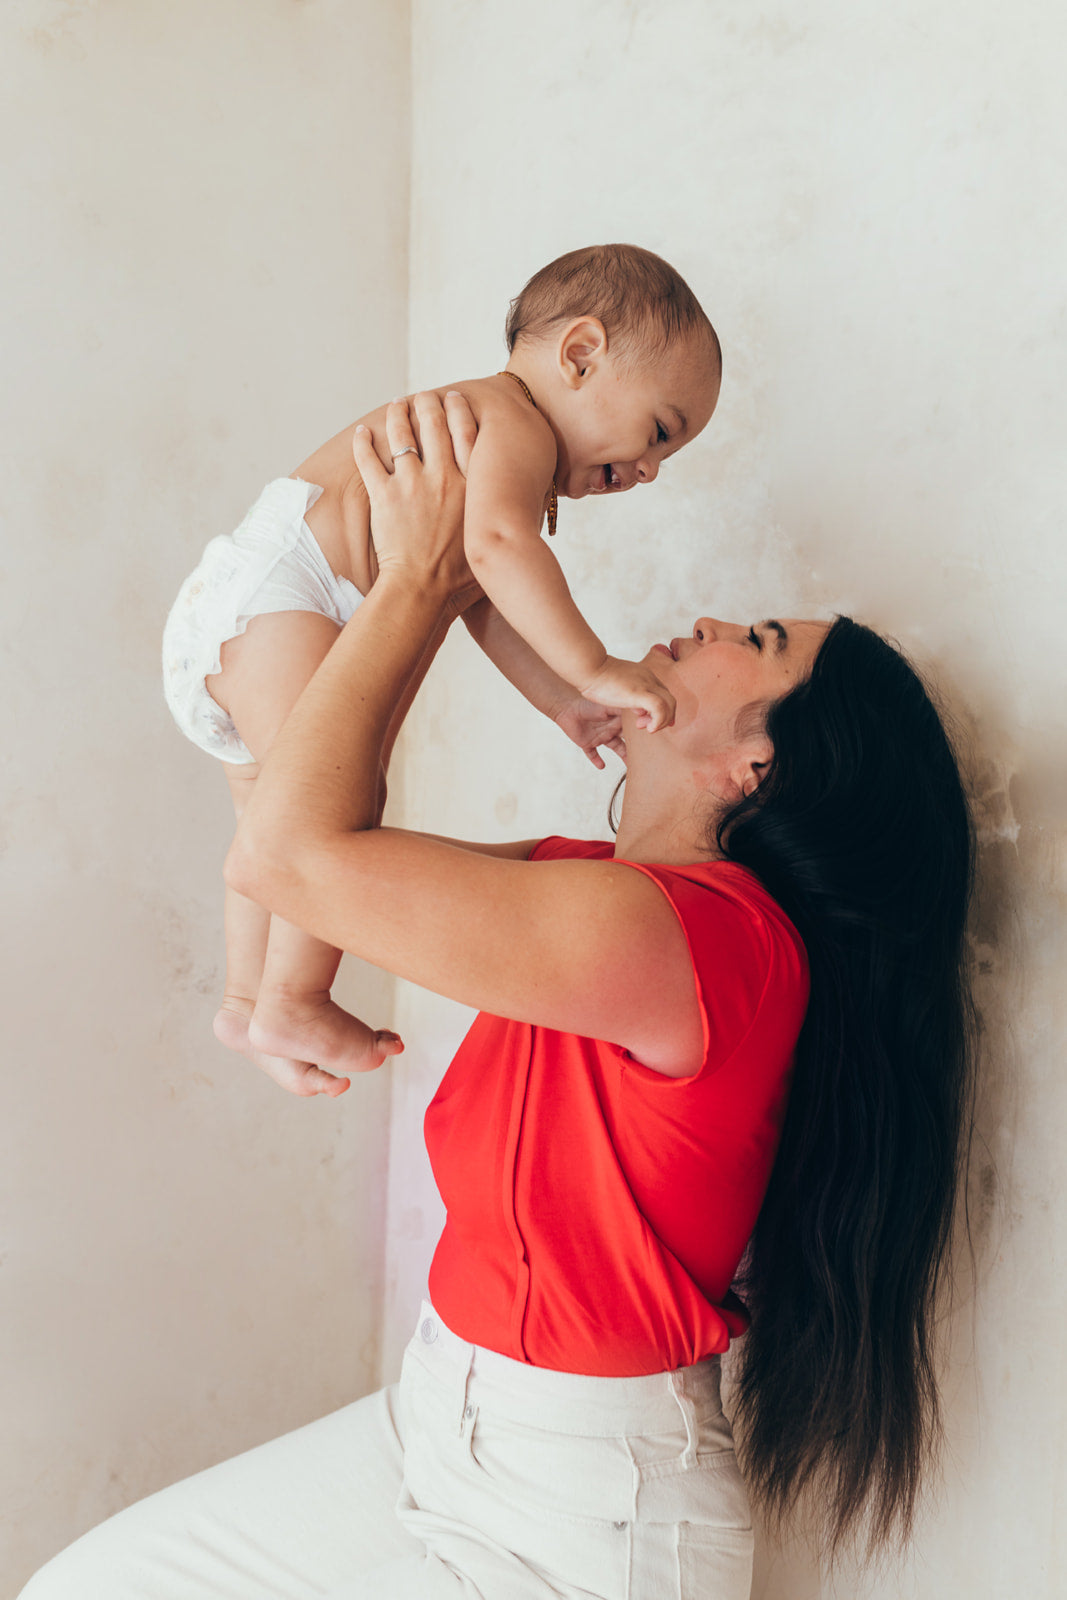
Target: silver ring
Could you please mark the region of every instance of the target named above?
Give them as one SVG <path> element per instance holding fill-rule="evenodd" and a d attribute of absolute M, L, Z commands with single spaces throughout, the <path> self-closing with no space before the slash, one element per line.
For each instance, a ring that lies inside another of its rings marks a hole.
<path fill-rule="evenodd" d="M 407 446 L 398 451 L 393 454 L 393 461 L 394 463 L 404 455 L 408 453 L 412 453 L 419 454 L 417 447 L 413 446 Z"/>

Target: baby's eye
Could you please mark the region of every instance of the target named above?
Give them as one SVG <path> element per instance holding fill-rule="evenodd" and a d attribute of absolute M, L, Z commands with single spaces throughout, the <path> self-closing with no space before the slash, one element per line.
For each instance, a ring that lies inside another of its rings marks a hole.
<path fill-rule="evenodd" d="M 763 642 L 760 636 L 756 632 L 754 626 L 750 626 L 747 638 L 749 642 L 753 643 L 758 650 L 762 651 L 763 646 Z"/>
<path fill-rule="evenodd" d="M 656 440 L 657 444 L 662 444 L 668 441 L 669 436 L 667 432 L 659 422 L 656 423 Z"/>

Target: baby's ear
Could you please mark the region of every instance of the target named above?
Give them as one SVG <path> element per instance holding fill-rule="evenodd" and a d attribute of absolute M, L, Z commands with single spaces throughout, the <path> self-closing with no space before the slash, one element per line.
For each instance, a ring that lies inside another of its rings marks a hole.
<path fill-rule="evenodd" d="M 595 371 L 597 365 L 607 353 L 608 339 L 603 323 L 595 317 L 585 317 L 574 320 L 563 329 L 558 342 L 557 359 L 561 373 L 568 387 L 577 388 Z"/>

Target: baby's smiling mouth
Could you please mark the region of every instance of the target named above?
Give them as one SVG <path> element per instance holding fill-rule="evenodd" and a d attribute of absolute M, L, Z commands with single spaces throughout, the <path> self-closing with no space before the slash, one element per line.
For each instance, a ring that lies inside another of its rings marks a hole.
<path fill-rule="evenodd" d="M 609 462 L 602 468 L 603 480 L 603 486 L 605 489 L 621 486 L 621 478 Z"/>

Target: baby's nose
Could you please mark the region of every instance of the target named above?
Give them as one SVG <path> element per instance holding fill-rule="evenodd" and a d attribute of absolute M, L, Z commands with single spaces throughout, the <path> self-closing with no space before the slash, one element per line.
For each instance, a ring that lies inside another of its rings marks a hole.
<path fill-rule="evenodd" d="M 654 482 L 658 475 L 659 463 L 655 458 L 643 458 L 636 463 L 638 482 L 649 483 Z"/>

